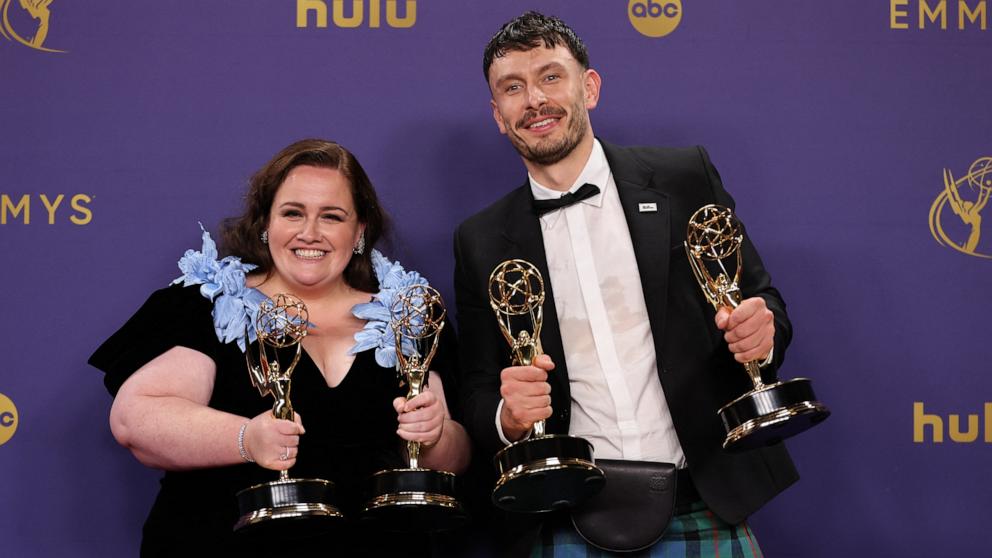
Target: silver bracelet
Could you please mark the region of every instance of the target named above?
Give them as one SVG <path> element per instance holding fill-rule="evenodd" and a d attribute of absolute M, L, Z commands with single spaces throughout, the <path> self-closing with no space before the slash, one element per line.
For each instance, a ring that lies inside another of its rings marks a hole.
<path fill-rule="evenodd" d="M 254 463 L 254 459 L 250 455 L 246 449 L 244 445 L 244 439 L 246 430 L 249 422 L 244 422 L 241 426 L 238 434 L 237 441 L 238 448 L 240 455 L 245 462 L 250 463 Z"/>

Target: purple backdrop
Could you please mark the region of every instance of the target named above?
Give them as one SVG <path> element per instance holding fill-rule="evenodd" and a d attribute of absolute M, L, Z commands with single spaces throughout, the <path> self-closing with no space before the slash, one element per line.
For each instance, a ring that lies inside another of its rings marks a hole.
<path fill-rule="evenodd" d="M 383 0 L 379 27 L 318 27 L 296 28 L 296 1 L 53 2 L 43 48 L 68 52 L 49 52 L 28 46 L 38 24 L 13 0 L 1 0 L 7 18 L 0 41 L 0 245 L 4 298 L 0 318 L 0 392 L 16 405 L 16 419 L 0 398 L 0 441 L 17 429 L 0 448 L 0 551 L 5 556 L 134 556 L 158 477 L 115 443 L 106 424 L 111 400 L 85 359 L 151 292 L 179 274 L 175 262 L 185 249 L 199 246 L 198 220 L 210 229 L 237 209 L 247 177 L 286 143 L 310 135 L 338 140 L 359 155 L 397 224 L 396 257 L 427 275 L 452 303 L 450 237 L 455 224 L 524 179 L 522 164 L 492 122 L 480 63 L 482 47 L 500 23 L 532 6 L 562 16 L 583 36 L 604 79 L 602 102 L 591 118 L 598 134 L 620 144 L 706 145 L 787 302 L 797 332 L 783 373 L 810 377 L 834 415 L 828 422 L 789 444 L 804 479 L 752 518 L 767 556 L 934 556 L 983 552 L 990 484 L 992 417 L 981 414 L 992 390 L 988 359 L 990 261 L 939 245 L 927 224 L 931 205 L 944 188 L 943 169 L 962 179 L 974 161 L 992 155 L 988 95 L 992 90 L 990 10 L 985 0 L 926 3 L 938 15 L 920 20 L 920 0 L 823 2 L 683 0 L 681 25 L 665 38 L 648 38 L 632 27 L 626 0 L 462 2 L 418 0 L 412 27 L 390 28 Z M 942 444 L 927 426 L 923 442 L 914 442 L 914 401 L 942 420 Z M 970 231 L 948 206 L 938 227 L 960 243 Z M 975 415 L 974 442 L 953 441 L 950 415 L 959 415 L 965 433 L 968 415 Z M 975 253 L 992 254 L 992 224 L 986 223 Z M 977 203 L 980 193 L 964 182 L 961 197 Z"/>

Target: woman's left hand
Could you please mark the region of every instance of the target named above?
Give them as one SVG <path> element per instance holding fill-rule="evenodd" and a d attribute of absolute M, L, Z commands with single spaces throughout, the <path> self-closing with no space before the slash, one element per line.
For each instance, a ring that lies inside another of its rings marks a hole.
<path fill-rule="evenodd" d="M 431 390 L 426 390 L 417 396 L 409 400 L 402 397 L 394 398 L 393 405 L 398 415 L 398 428 L 397 433 L 403 440 L 421 442 L 426 448 L 435 445 L 440 439 L 442 435 L 445 416 L 445 408 L 437 396 Z"/>

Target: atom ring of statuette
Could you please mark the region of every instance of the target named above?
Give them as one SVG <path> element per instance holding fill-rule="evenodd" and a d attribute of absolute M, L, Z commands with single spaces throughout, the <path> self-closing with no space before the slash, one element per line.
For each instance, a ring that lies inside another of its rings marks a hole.
<path fill-rule="evenodd" d="M 732 255 L 739 250 L 743 239 L 742 228 L 740 222 L 729 208 L 712 204 L 702 207 L 693 214 L 688 223 L 686 241 L 691 251 L 697 256 L 710 261 L 722 260 Z"/>
<path fill-rule="evenodd" d="M 308 311 L 303 301 L 293 295 L 285 294 L 277 294 L 272 301 L 266 300 L 261 303 L 258 317 L 256 323 L 256 333 L 260 341 L 270 346 L 278 348 L 286 348 L 300 343 L 307 333 L 309 321 Z"/>
<path fill-rule="evenodd" d="M 491 306 L 498 314 L 509 315 L 522 315 L 529 314 L 542 307 L 545 296 L 544 282 L 540 271 L 532 264 L 524 260 L 515 259 L 506 261 L 495 268 L 489 279 L 489 294 Z"/>
<path fill-rule="evenodd" d="M 391 307 L 393 318 L 391 324 L 396 335 L 415 340 L 423 339 L 437 334 L 443 326 L 446 312 L 441 295 L 436 289 L 427 285 L 413 285 L 406 288 L 398 294 Z"/>

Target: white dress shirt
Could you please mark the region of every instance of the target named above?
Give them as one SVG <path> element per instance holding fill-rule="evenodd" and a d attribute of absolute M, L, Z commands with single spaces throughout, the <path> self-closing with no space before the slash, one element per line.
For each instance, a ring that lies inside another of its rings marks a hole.
<path fill-rule="evenodd" d="M 617 188 L 601 145 L 596 140 L 589 159 L 569 192 L 573 192 L 587 182 L 600 187 L 599 194 L 568 207 L 550 212 L 541 217 L 541 227 L 571 390 L 571 416 L 569 434 L 585 438 L 593 444 L 596 458 L 663 461 L 685 467 L 685 460 L 658 375 L 657 358 L 633 247 Z M 534 199 L 552 199 L 563 194 L 540 185 L 533 177 L 529 177 Z M 507 442 L 500 425 L 501 401 L 496 416 L 497 429 L 503 441 Z"/>

